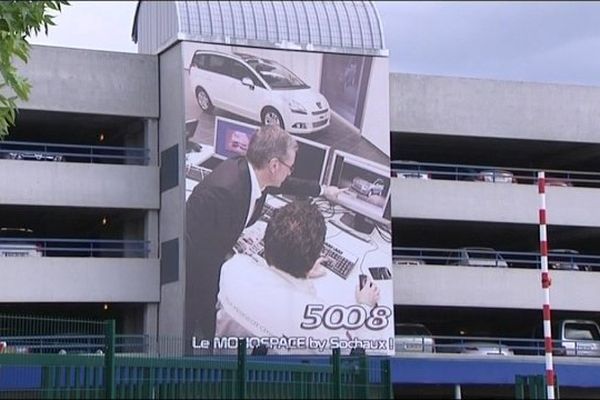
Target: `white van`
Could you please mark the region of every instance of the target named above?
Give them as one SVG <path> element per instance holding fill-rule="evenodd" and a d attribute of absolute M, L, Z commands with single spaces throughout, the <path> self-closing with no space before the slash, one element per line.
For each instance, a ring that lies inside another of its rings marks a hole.
<path fill-rule="evenodd" d="M 600 327 L 596 322 L 591 320 L 571 319 L 565 319 L 563 320 L 557 320 L 552 322 L 552 338 L 554 345 L 553 354 L 560 356 L 599 357 L 600 357 Z M 543 326 L 541 323 L 535 327 L 533 337 L 541 342 L 544 337 Z M 543 343 L 539 349 L 543 351 Z"/>
<path fill-rule="evenodd" d="M 305 83 L 291 71 L 275 61 L 244 53 L 227 54 L 218 52 L 200 50 L 195 52 L 189 68 L 189 77 L 193 92 L 202 111 L 209 112 L 216 107 L 252 120 L 260 122 L 264 125 L 278 125 L 294 134 L 309 134 L 329 127 L 331 114 L 329 104 L 323 95 Z"/>
<path fill-rule="evenodd" d="M 589 320 L 563 320 L 558 323 L 557 339 L 560 339 L 560 344 L 564 349 L 565 355 L 570 356 L 600 357 L 600 327 L 596 322 Z"/>

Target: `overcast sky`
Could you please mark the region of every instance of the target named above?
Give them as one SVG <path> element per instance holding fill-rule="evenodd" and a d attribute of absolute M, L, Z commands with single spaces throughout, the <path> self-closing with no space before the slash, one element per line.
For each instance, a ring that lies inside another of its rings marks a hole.
<path fill-rule="evenodd" d="M 390 69 L 399 72 L 512 80 L 565 83 L 600 86 L 600 2 L 376 2 L 383 21 L 387 47 L 390 51 Z M 32 38 L 31 43 L 114 51 L 137 52 L 136 46 L 131 40 L 131 29 L 137 1 L 114 2 L 72 1 L 56 19 L 57 26 L 50 28 L 48 37 Z"/>

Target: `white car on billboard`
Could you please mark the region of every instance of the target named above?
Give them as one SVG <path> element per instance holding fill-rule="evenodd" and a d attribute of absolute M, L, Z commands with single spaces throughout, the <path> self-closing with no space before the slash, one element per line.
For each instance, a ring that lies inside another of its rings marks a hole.
<path fill-rule="evenodd" d="M 210 112 L 216 107 L 261 123 L 265 125 L 278 125 L 294 134 L 309 134 L 326 128 L 330 123 L 331 114 L 329 104 L 324 96 L 313 89 L 292 72 L 276 61 L 243 53 L 226 54 L 218 52 L 197 50 L 194 54 L 189 69 L 190 81 L 199 106 L 205 112 Z"/>

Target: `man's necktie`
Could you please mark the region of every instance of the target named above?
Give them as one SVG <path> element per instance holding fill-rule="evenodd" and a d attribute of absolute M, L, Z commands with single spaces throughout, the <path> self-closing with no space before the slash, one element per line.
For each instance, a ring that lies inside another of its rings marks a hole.
<path fill-rule="evenodd" d="M 266 194 L 264 191 L 261 196 L 257 199 L 255 203 L 253 212 L 246 226 L 250 226 L 256 222 L 260 217 L 262 212 L 262 209 L 266 199 Z"/>

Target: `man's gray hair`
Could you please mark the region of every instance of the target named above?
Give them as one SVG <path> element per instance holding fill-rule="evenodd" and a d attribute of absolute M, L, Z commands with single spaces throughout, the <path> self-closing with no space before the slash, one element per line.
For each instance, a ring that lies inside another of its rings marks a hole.
<path fill-rule="evenodd" d="M 298 146 L 297 142 L 288 132 L 276 125 L 268 125 L 260 127 L 250 141 L 246 156 L 248 160 L 254 168 L 260 169 L 265 167 L 272 158 L 282 159 L 286 158 L 290 151 L 296 151 Z"/>

